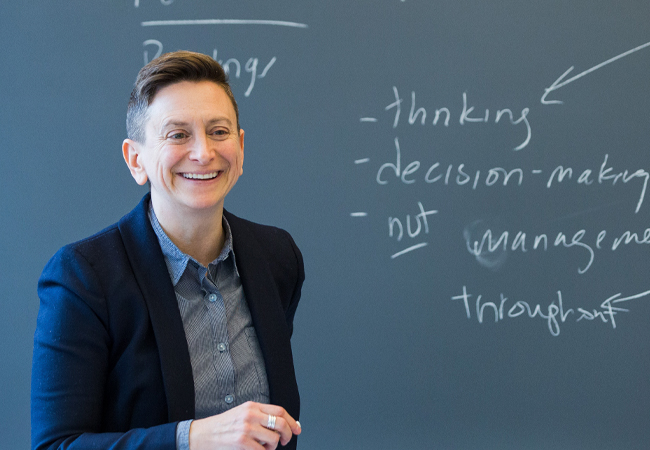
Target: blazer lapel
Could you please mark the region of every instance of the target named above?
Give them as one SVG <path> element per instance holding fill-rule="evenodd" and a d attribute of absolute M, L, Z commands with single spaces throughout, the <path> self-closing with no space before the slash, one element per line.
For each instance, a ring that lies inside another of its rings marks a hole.
<path fill-rule="evenodd" d="M 299 416 L 299 400 L 290 342 L 290 335 L 285 316 L 275 283 L 266 261 L 259 253 L 260 247 L 253 233 L 245 222 L 224 210 L 231 229 L 237 266 L 241 278 L 243 289 L 263 355 L 268 379 L 271 404 L 283 406 L 294 418 Z"/>
<path fill-rule="evenodd" d="M 160 246 L 147 216 L 150 199 L 148 193 L 135 209 L 121 219 L 118 225 L 134 274 L 149 310 L 151 322 L 159 352 L 168 408 L 168 414 L 170 422 L 194 418 L 194 409 L 195 403 L 193 377 L 190 358 L 181 317 L 178 310 L 177 301 Z"/>

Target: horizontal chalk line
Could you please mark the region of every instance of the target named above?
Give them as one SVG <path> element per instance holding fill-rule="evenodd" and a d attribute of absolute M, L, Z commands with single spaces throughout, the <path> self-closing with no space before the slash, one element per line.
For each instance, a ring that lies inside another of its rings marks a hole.
<path fill-rule="evenodd" d="M 394 254 L 390 258 L 393 259 L 404 254 L 420 248 L 425 246 L 428 244 L 425 242 L 422 243 L 414 245 Z"/>
<path fill-rule="evenodd" d="M 168 26 L 191 25 L 262 25 L 281 26 L 299 28 L 308 28 L 307 24 L 293 22 L 272 20 L 258 20 L 236 19 L 200 19 L 196 20 L 169 20 L 147 21 L 141 22 L 141 26 L 145 27 L 154 26 Z"/>

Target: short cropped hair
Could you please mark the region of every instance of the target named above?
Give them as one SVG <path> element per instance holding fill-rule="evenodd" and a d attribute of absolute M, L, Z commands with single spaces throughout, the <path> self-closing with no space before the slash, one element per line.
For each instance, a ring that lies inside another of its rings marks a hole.
<path fill-rule="evenodd" d="M 238 131 L 240 129 L 238 107 L 228 81 L 228 76 L 220 64 L 210 57 L 199 53 L 184 51 L 177 51 L 164 54 L 150 62 L 139 71 L 128 105 L 126 124 L 128 138 L 141 143 L 145 143 L 145 126 L 147 118 L 147 111 L 159 91 L 165 87 L 183 81 L 199 82 L 204 81 L 211 81 L 222 87 L 229 98 L 235 111 Z"/>

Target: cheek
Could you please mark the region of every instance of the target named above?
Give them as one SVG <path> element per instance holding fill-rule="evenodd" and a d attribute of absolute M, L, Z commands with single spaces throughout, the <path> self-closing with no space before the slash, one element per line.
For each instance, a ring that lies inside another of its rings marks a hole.
<path fill-rule="evenodd" d="M 226 159 L 227 159 L 229 163 L 232 168 L 236 168 L 236 173 L 241 174 L 243 163 L 243 154 L 239 148 L 240 147 L 236 147 L 229 150 L 227 154 L 221 155 Z"/>
<path fill-rule="evenodd" d="M 163 151 L 160 155 L 157 163 L 159 171 L 166 175 L 170 175 L 178 165 L 182 162 L 184 154 L 183 152 L 175 151 Z"/>
<path fill-rule="evenodd" d="M 238 173 L 240 177 L 243 173 L 243 159 L 242 155 L 239 155 L 237 159 L 238 169 Z"/>

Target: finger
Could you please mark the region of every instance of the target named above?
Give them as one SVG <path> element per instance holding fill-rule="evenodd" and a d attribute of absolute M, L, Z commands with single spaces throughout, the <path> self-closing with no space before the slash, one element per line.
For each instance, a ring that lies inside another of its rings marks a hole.
<path fill-rule="evenodd" d="M 283 445 L 289 442 L 293 435 L 291 430 L 289 426 L 284 418 L 269 414 L 262 413 L 264 418 L 262 419 L 260 423 L 263 427 L 267 429 L 272 430 L 278 435 L 278 438 Z"/>
<path fill-rule="evenodd" d="M 276 417 L 284 419 L 288 425 L 292 433 L 298 435 L 301 433 L 301 427 L 299 423 L 282 407 L 273 405 L 261 404 L 259 409 L 264 413 L 277 416 Z"/>
<path fill-rule="evenodd" d="M 293 436 L 292 430 L 285 419 L 281 417 L 276 417 L 275 426 L 273 429 L 275 432 L 279 434 L 280 442 L 283 446 L 289 442 Z"/>
<path fill-rule="evenodd" d="M 276 450 L 277 448 L 277 443 L 273 444 L 274 443 L 265 443 L 263 442 L 261 443 L 264 448 L 264 450 Z"/>
<path fill-rule="evenodd" d="M 262 427 L 254 432 L 254 438 L 259 444 L 263 446 L 265 450 L 272 450 L 276 449 L 280 440 L 280 435 L 276 432 L 272 430 Z"/>

